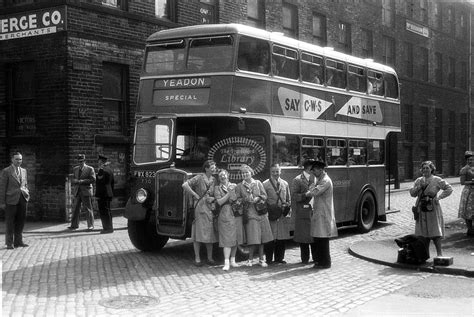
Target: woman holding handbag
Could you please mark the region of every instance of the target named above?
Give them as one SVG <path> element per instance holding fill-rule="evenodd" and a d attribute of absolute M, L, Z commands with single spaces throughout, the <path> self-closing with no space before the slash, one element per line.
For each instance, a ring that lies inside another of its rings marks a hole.
<path fill-rule="evenodd" d="M 216 181 L 213 175 L 216 170 L 216 163 L 211 160 L 204 161 L 203 168 L 204 172 L 195 176 L 182 184 L 183 189 L 193 197 L 193 201 L 195 208 L 195 219 L 192 225 L 192 231 L 191 236 L 193 240 L 193 245 L 195 256 L 195 266 L 201 266 L 200 252 L 201 242 L 206 245 L 208 261 L 208 265 L 214 265 L 215 263 L 212 257 L 213 243 L 217 242 L 217 238 L 214 231 L 213 218 L 213 213 L 211 209 L 211 204 L 215 202 L 214 193 L 214 188 Z"/>
<path fill-rule="evenodd" d="M 421 170 L 422 176 L 416 179 L 414 185 L 410 190 L 410 194 L 413 198 L 419 196 L 418 211 L 419 215 L 415 225 L 415 235 L 422 236 L 427 240 L 427 248 L 429 245 L 429 240 L 433 240 L 437 252 L 437 256 L 442 256 L 441 240 L 444 236 L 444 221 L 441 207 L 438 201 L 449 196 L 452 192 L 452 187 L 444 180 L 437 176 L 433 175 L 436 169 L 434 164 L 430 161 L 426 161 L 421 164 Z M 440 190 L 441 194 L 437 195 Z"/>
<path fill-rule="evenodd" d="M 220 208 L 218 219 L 219 246 L 223 248 L 224 258 L 224 265 L 223 270 L 227 271 L 232 267 L 238 267 L 235 259 L 238 244 L 243 244 L 243 239 L 244 235 L 243 231 L 242 218 L 241 216 L 235 216 L 233 211 L 231 205 L 237 199 L 235 191 L 236 184 L 229 182 L 229 173 L 225 170 L 220 170 L 218 174 L 219 182 L 218 186 L 215 186 L 214 195 L 216 201 Z"/>
<path fill-rule="evenodd" d="M 240 170 L 243 178 L 242 182 L 237 185 L 236 190 L 237 199 L 242 199 L 244 203 L 244 213 L 248 219 L 246 224 L 244 225 L 246 236 L 247 244 L 249 247 L 249 259 L 247 265 L 252 267 L 254 251 L 258 246 L 259 256 L 259 265 L 263 267 L 267 267 L 264 257 L 264 244 L 273 240 L 273 238 L 267 214 L 258 214 L 256 205 L 266 203 L 267 195 L 261 182 L 252 178 L 253 170 L 248 165 L 243 165 Z"/>

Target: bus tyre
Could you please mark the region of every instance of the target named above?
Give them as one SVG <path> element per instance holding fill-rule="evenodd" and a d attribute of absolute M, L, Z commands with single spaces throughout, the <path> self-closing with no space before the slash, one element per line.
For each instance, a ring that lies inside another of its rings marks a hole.
<path fill-rule="evenodd" d="M 169 237 L 160 235 L 156 233 L 156 229 L 155 224 L 146 220 L 136 221 L 128 220 L 128 234 L 131 241 L 134 246 L 138 249 L 145 252 L 154 251 L 158 251 L 162 249 L 166 244 L 169 238 Z"/>
<path fill-rule="evenodd" d="M 365 233 L 370 231 L 374 224 L 376 220 L 376 207 L 375 200 L 373 194 L 369 192 L 365 192 L 362 196 L 359 204 L 358 217 L 358 228 L 361 233 Z"/>

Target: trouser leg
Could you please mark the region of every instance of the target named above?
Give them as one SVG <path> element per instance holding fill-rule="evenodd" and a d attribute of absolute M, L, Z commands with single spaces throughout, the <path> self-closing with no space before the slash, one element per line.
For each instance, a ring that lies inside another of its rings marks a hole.
<path fill-rule="evenodd" d="M 5 235 L 5 244 L 8 246 L 13 246 L 14 225 L 15 216 L 17 209 L 17 205 L 9 205 L 7 204 L 5 208 L 5 224 L 6 228 Z"/>
<path fill-rule="evenodd" d="M 94 225 L 94 216 L 92 206 L 91 196 L 84 196 L 83 198 L 82 196 L 83 204 L 84 208 L 85 206 L 86 212 L 86 218 L 88 227 L 93 227 Z"/>
<path fill-rule="evenodd" d="M 265 243 L 264 248 L 264 249 L 266 260 L 267 263 L 271 263 L 273 260 L 273 256 L 274 252 L 275 242 L 273 241 L 269 241 L 271 242 Z M 275 259 L 276 261 L 276 257 L 275 255 Z"/>
<path fill-rule="evenodd" d="M 81 196 L 80 194 L 79 194 L 75 196 L 71 220 L 71 227 L 74 228 L 78 228 L 79 226 L 79 218 L 82 201 Z"/>
<path fill-rule="evenodd" d="M 301 258 L 302 262 L 307 263 L 309 260 L 309 244 L 307 243 L 300 243 L 300 250 Z"/>
<path fill-rule="evenodd" d="M 110 206 L 110 200 L 108 199 L 104 199 L 100 198 L 99 200 L 98 198 L 98 203 L 99 213 L 102 224 L 104 230 L 113 230 L 113 226 L 112 221 Z"/>
<path fill-rule="evenodd" d="M 330 266 L 331 265 L 331 261 L 329 245 L 329 238 L 314 238 L 316 246 L 316 250 L 318 255 L 318 265 L 326 266 Z"/>
<path fill-rule="evenodd" d="M 275 240 L 275 261 L 280 262 L 284 260 L 285 252 L 285 241 L 283 240 Z"/>
<path fill-rule="evenodd" d="M 314 262 L 318 262 L 317 257 L 317 247 L 315 242 L 312 242 L 311 244 L 310 242 L 310 246 L 312 258 Z"/>
<path fill-rule="evenodd" d="M 19 245 L 23 244 L 23 242 L 22 235 L 26 218 L 26 216 L 27 202 L 23 196 L 21 196 L 17 206 L 15 217 L 14 226 L 14 245 Z"/>

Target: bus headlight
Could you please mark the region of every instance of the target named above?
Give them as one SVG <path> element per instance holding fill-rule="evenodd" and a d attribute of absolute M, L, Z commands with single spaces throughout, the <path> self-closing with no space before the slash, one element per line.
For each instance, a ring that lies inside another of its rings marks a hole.
<path fill-rule="evenodd" d="M 144 203 L 146 200 L 148 196 L 148 194 L 146 190 L 142 188 L 141 188 L 136 191 L 136 197 L 135 197 L 137 202 L 140 203 Z"/>

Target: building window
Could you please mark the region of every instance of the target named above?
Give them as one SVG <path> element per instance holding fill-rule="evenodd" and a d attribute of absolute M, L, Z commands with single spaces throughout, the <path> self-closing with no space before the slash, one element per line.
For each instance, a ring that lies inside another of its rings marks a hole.
<path fill-rule="evenodd" d="M 8 80 L 8 96 L 10 112 L 10 120 L 9 118 L 11 134 L 16 135 L 36 135 L 36 119 L 35 98 L 34 63 L 31 61 L 22 61 L 22 62 L 10 64 L 7 68 Z"/>
<path fill-rule="evenodd" d="M 373 58 L 373 35 L 372 31 L 366 29 L 362 29 L 362 57 L 365 58 Z"/>
<path fill-rule="evenodd" d="M 442 84 L 443 82 L 443 61 L 442 54 L 437 52 L 435 54 L 435 82 L 438 84 Z"/>
<path fill-rule="evenodd" d="M 176 0 L 155 0 L 155 13 L 156 17 L 169 20 L 175 22 L 177 21 L 176 7 Z"/>
<path fill-rule="evenodd" d="M 452 87 L 455 87 L 455 59 L 451 57 L 449 57 L 448 72 L 448 85 Z"/>
<path fill-rule="evenodd" d="M 468 117 L 466 113 L 461 113 L 460 116 L 460 137 L 459 144 L 462 146 L 470 146 L 467 144 L 468 136 L 468 132 L 469 134 L 468 127 L 468 121 L 467 119 Z"/>
<path fill-rule="evenodd" d="M 382 59 L 383 57 L 383 63 L 384 63 L 390 66 L 395 66 L 395 40 L 392 38 L 387 36 L 383 36 L 383 54 Z"/>
<path fill-rule="evenodd" d="M 298 11 L 296 6 L 285 2 L 283 4 L 283 30 L 285 35 L 294 38 L 298 38 Z"/>
<path fill-rule="evenodd" d="M 393 27 L 394 26 L 395 6 L 394 0 L 383 0 L 382 3 L 382 24 L 389 27 Z"/>
<path fill-rule="evenodd" d="M 322 15 L 315 13 L 314 12 L 312 19 L 312 32 L 314 40 L 312 41 L 316 44 L 322 46 L 326 46 L 327 44 L 327 38 L 326 21 L 326 17 Z"/>
<path fill-rule="evenodd" d="M 428 23 L 428 1 L 426 0 L 420 0 L 420 21 L 424 23 Z"/>
<path fill-rule="evenodd" d="M 263 0 L 248 0 L 247 5 L 247 14 L 249 25 L 260 28 L 265 28 L 265 1 Z"/>
<path fill-rule="evenodd" d="M 128 67 L 123 65 L 111 63 L 103 63 L 103 81 L 102 85 L 103 101 L 103 132 L 107 134 L 118 134 L 125 135 L 127 126 L 127 110 L 128 88 Z"/>
<path fill-rule="evenodd" d="M 429 62 L 428 49 L 423 47 L 420 47 L 420 79 L 426 81 L 428 81 L 429 66 Z"/>
<path fill-rule="evenodd" d="M 210 24 L 217 23 L 218 19 L 217 14 L 218 10 L 217 9 L 217 0 L 200 0 L 199 3 L 200 6 L 199 9 L 201 24 Z"/>
<path fill-rule="evenodd" d="M 461 13 L 459 19 L 460 19 L 459 24 L 457 30 L 457 37 L 464 40 L 468 38 L 468 28 L 467 26 L 468 22 L 468 18 L 467 18 L 465 13 Z"/>
<path fill-rule="evenodd" d="M 415 0 L 407 0 L 406 3 L 406 16 L 411 19 L 413 19 L 415 11 Z"/>
<path fill-rule="evenodd" d="M 406 76 L 409 77 L 413 77 L 413 44 L 411 43 L 406 42 L 404 46 L 405 46 L 404 52 L 405 62 L 405 68 Z"/>
<path fill-rule="evenodd" d="M 467 76 L 468 70 L 467 63 L 465 62 L 461 62 L 460 65 L 460 88 L 465 89 L 467 88 Z"/>
<path fill-rule="evenodd" d="M 403 124 L 403 132 L 404 140 L 407 142 L 412 142 L 413 140 L 413 107 L 414 106 L 405 104 L 403 107 L 403 116 L 402 120 Z"/>
<path fill-rule="evenodd" d="M 352 50 L 351 43 L 351 25 L 347 23 L 341 22 L 339 22 L 338 26 L 338 30 L 339 34 L 338 35 L 338 41 L 343 51 L 350 54 Z"/>
<path fill-rule="evenodd" d="M 448 120 L 448 143 L 450 143 L 454 144 L 455 142 L 455 112 L 453 111 L 449 111 Z"/>
<path fill-rule="evenodd" d="M 440 30 L 442 30 L 442 8 L 440 3 L 434 2 L 432 3 L 433 5 L 434 19 L 433 24 L 434 28 L 436 28 Z"/>
<path fill-rule="evenodd" d="M 429 130 L 428 122 L 429 123 L 430 122 L 429 117 L 430 119 L 429 108 L 425 106 L 421 106 L 419 109 L 420 113 L 421 114 L 417 117 L 420 118 L 419 125 L 419 129 L 420 136 L 419 140 L 423 140 L 424 141 L 428 140 Z"/>
<path fill-rule="evenodd" d="M 448 31 L 448 33 L 455 34 L 455 18 L 454 13 L 455 15 L 454 8 L 450 6 L 450 7 L 447 8 L 447 19 L 448 23 L 447 27 L 449 28 Z"/>
<path fill-rule="evenodd" d="M 128 0 L 102 0 L 102 4 L 106 6 L 108 6 L 116 8 L 123 10 L 128 10 Z"/>

